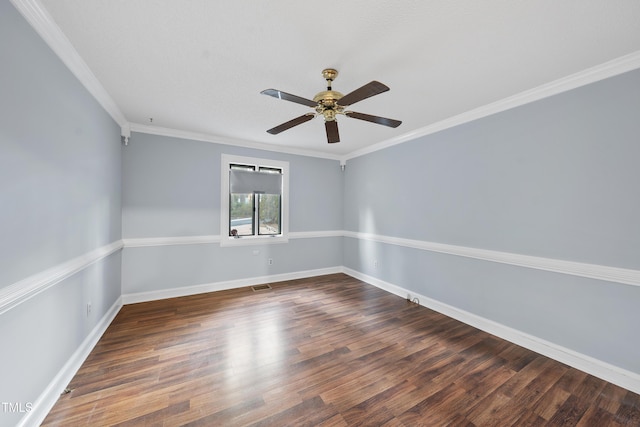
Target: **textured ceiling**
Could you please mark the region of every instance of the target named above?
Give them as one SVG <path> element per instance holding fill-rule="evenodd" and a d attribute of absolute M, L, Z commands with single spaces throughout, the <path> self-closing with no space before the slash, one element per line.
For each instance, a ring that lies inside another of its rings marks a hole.
<path fill-rule="evenodd" d="M 485 0 L 407 0 L 403 1 L 357 0 L 336 2 L 209 0 L 39 0 L 135 130 L 151 127 L 203 134 L 222 141 L 240 141 L 265 144 L 279 150 L 300 149 L 342 156 L 394 139 L 400 139 L 446 119 L 640 50 L 640 2 L 636 0 Z M 339 116 L 341 143 L 327 145 L 323 123 L 320 117 L 275 136 L 265 133 L 268 129 L 312 110 L 307 107 L 259 94 L 262 89 L 274 88 L 310 99 L 325 86 L 321 71 L 330 66 L 340 72 L 332 88 L 345 94 L 374 79 L 386 84 L 391 90 L 353 105 L 351 110 L 403 120 L 403 124 L 396 129 Z"/>

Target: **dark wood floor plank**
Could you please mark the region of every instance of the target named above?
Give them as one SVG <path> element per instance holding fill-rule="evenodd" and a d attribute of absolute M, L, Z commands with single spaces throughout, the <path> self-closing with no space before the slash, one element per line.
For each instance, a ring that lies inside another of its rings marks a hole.
<path fill-rule="evenodd" d="M 549 425 L 558 426 L 576 426 L 589 407 L 587 402 L 581 400 L 574 395 L 571 395 L 560 407 L 550 420 Z"/>
<path fill-rule="evenodd" d="M 487 426 L 596 425 L 640 425 L 640 396 L 369 285 L 343 274 L 337 274 L 271 284 L 272 289 L 256 292 L 246 288 L 123 306 L 70 384 L 71 393 L 61 396 L 45 420 L 44 426 L 90 425 L 95 426 L 242 426 L 305 425 L 335 427 L 367 425 L 394 427 L 427 425 L 473 427 Z"/>
<path fill-rule="evenodd" d="M 626 424 L 624 425 L 635 425 L 640 426 L 640 401 L 637 394 L 629 391 L 623 398 L 620 406 L 615 414 L 615 420 L 621 422 Z"/>
<path fill-rule="evenodd" d="M 541 427 L 547 425 L 547 420 L 546 420 L 540 416 L 529 410 L 525 410 L 520 418 L 511 425 L 514 427 Z"/>
<path fill-rule="evenodd" d="M 595 405 L 610 413 L 615 414 L 622 403 L 628 391 L 620 387 L 618 387 L 610 383 L 606 383 L 605 386 L 595 400 Z"/>
<path fill-rule="evenodd" d="M 569 397 L 571 394 L 565 390 L 556 382 L 541 398 L 538 402 L 532 405 L 532 411 L 546 420 L 549 421 Z"/>

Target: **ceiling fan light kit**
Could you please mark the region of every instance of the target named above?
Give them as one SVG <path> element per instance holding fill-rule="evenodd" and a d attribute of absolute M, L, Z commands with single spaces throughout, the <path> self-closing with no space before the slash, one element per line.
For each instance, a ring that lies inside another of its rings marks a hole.
<path fill-rule="evenodd" d="M 327 89 L 318 93 L 311 100 L 274 89 L 266 89 L 260 93 L 314 108 L 315 112 L 302 115 L 266 131 L 274 135 L 311 120 L 317 116 L 323 116 L 328 143 L 335 143 L 340 142 L 337 121 L 337 114 L 394 128 L 400 125 L 402 121 L 345 110 L 345 108 L 355 103 L 381 93 L 388 91 L 389 87 L 377 81 L 373 81 L 345 95 L 332 89 L 332 83 L 338 74 L 337 70 L 329 68 L 322 71 L 322 75 L 327 83 Z"/>

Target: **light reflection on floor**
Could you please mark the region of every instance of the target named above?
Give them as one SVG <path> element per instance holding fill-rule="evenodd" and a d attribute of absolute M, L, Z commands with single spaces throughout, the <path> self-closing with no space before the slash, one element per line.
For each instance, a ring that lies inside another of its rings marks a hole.
<path fill-rule="evenodd" d="M 225 379 L 228 385 L 232 386 L 241 383 L 246 384 L 247 377 L 255 375 L 256 370 L 269 370 L 275 375 L 283 368 L 284 350 L 287 346 L 282 341 L 282 333 L 283 323 L 278 311 L 274 310 L 273 312 L 259 312 L 249 314 L 247 320 L 241 325 L 236 325 L 226 331 L 227 347 L 229 351 L 225 373 Z"/>

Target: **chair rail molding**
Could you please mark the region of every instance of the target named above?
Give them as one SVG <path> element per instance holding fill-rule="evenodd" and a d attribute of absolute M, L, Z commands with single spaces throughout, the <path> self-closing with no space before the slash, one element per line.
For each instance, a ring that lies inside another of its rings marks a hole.
<path fill-rule="evenodd" d="M 77 257 L 40 272 L 0 289 L 0 314 L 9 310 L 84 269 L 90 265 L 120 250 L 124 247 L 122 240 L 118 240 Z"/>
<path fill-rule="evenodd" d="M 634 286 L 640 286 L 640 271 L 630 269 L 541 257 L 440 243 L 413 239 L 401 238 L 361 232 L 341 230 L 322 230 L 320 231 L 298 231 L 289 233 L 289 239 L 303 239 L 341 237 L 357 239 L 458 256 L 558 273 Z M 122 239 L 126 248 L 173 245 L 209 244 L 219 243 L 221 237 L 217 235 L 129 238 Z"/>
<path fill-rule="evenodd" d="M 640 271 L 636 270 L 585 263 L 555 259 L 468 247 L 425 241 L 379 235 L 375 234 L 350 231 L 344 231 L 345 237 L 382 243 L 410 248 L 471 258 L 529 268 L 559 273 L 635 286 L 640 286 Z"/>
<path fill-rule="evenodd" d="M 199 236 L 184 236 L 162 237 L 151 237 L 129 238 L 124 238 L 123 241 L 125 248 L 157 246 L 180 245 L 205 244 L 212 244 L 219 243 L 221 239 L 221 235 L 201 235 Z M 288 239 L 294 239 L 322 238 L 329 237 L 343 237 L 344 234 L 342 230 L 324 230 L 322 231 L 314 231 L 292 232 L 288 232 Z M 254 244 L 261 244 L 260 241 Z"/>

